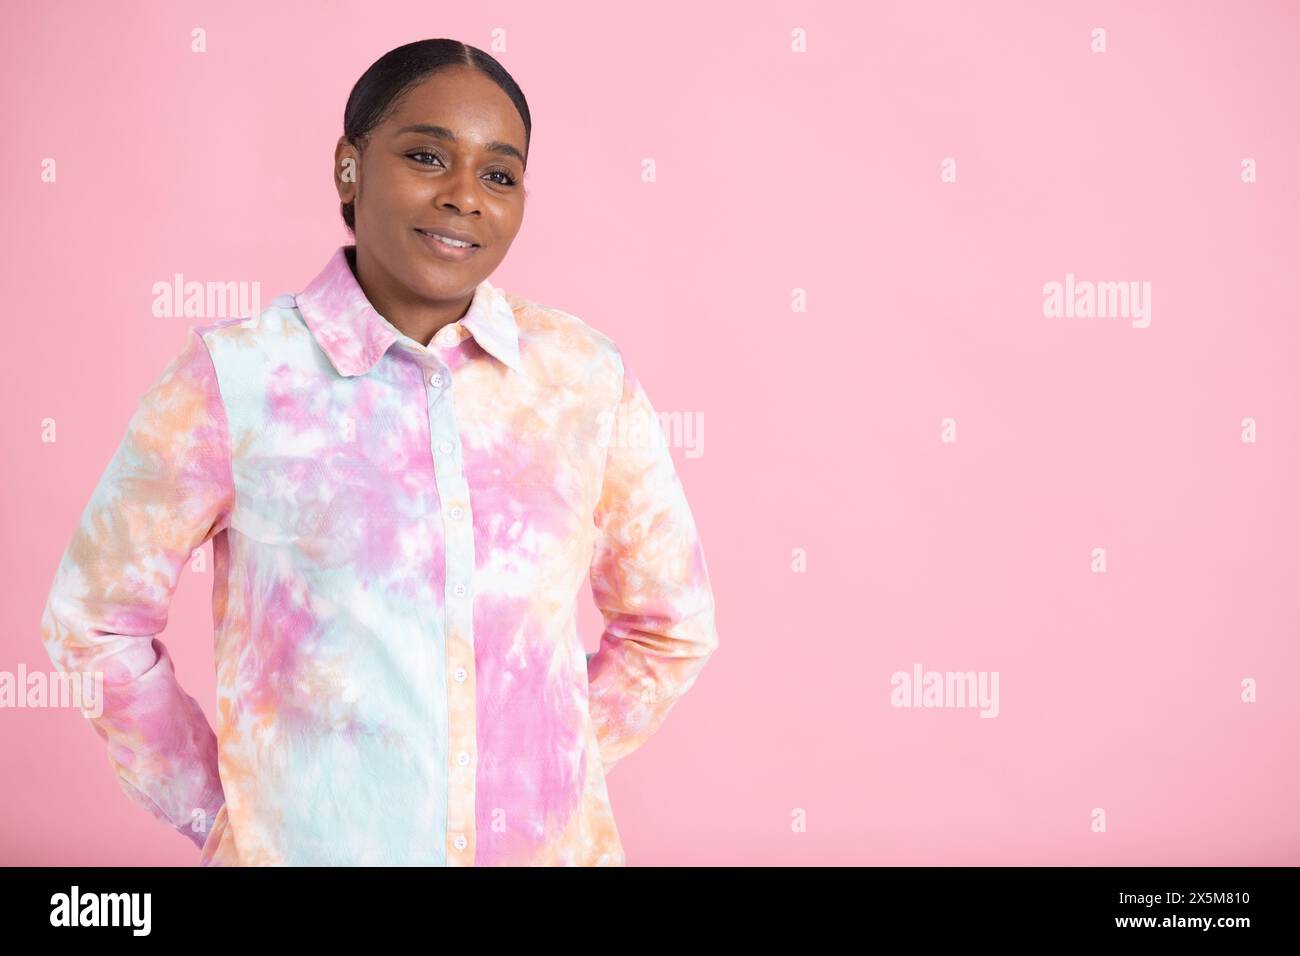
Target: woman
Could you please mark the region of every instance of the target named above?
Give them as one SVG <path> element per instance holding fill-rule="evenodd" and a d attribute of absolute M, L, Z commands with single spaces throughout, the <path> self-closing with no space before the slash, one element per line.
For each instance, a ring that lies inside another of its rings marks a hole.
<path fill-rule="evenodd" d="M 60 670 L 103 673 L 103 711 L 93 720 L 128 795 L 200 846 L 202 865 L 620 865 L 625 859 L 606 790 L 606 774 L 655 731 L 717 646 L 712 590 L 696 527 L 647 394 L 615 344 L 576 317 L 497 288 L 488 281 L 522 224 L 531 118 L 523 94 L 495 58 L 442 38 L 404 45 L 372 64 L 350 93 L 335 156 L 335 183 L 354 244 L 339 247 L 303 292 L 281 296 L 258 315 L 193 327 L 185 348 L 143 398 L 60 563 L 42 622 L 45 645 Z M 208 538 L 213 540 L 218 732 L 177 681 L 161 632 L 181 569 Z M 586 576 L 606 624 L 598 653 L 585 655 L 576 627 L 576 594 Z"/>

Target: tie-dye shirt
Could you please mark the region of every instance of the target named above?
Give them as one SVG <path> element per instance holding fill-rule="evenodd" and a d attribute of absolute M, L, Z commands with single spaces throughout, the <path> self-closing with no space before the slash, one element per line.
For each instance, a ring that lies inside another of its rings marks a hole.
<path fill-rule="evenodd" d="M 623 865 L 625 858 L 605 782 L 611 769 L 655 732 L 717 646 L 712 590 L 699 535 L 656 413 L 638 379 L 610 338 L 575 317 L 481 282 L 465 315 L 422 346 L 374 310 L 351 270 L 354 247 L 343 246 L 302 293 L 282 295 L 259 314 L 192 327 L 183 350 L 143 397 L 59 564 L 41 624 L 44 644 L 60 672 L 102 673 L 102 714 L 87 713 L 127 794 L 200 847 L 200 865 Z M 197 702 L 180 687 L 161 633 L 181 571 L 211 538 L 217 698 L 215 735 Z M 577 597 L 586 577 L 605 623 L 598 652 L 586 655 L 577 628 Z"/>

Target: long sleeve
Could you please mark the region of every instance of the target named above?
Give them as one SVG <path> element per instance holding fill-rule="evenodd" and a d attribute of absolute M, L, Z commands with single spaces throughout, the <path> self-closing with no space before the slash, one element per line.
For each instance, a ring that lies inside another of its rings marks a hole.
<path fill-rule="evenodd" d="M 193 551 L 228 525 L 233 496 L 228 429 L 212 360 L 200 333 L 192 327 L 185 347 L 141 399 L 116 450 L 86 506 L 57 568 L 41 622 L 42 641 L 58 671 L 102 675 L 102 708 L 96 716 L 82 708 L 97 734 L 107 742 L 108 757 L 127 796 L 201 847 L 225 799 L 218 773 L 216 737 L 197 701 L 180 687 L 168 649 L 156 637 L 166 626 L 169 607 L 181 574 Z"/>
<path fill-rule="evenodd" d="M 593 597 L 606 622 L 598 652 L 588 656 L 589 708 L 606 773 L 653 734 L 682 695 L 692 686 L 717 644 L 714 601 L 706 561 L 696 525 L 653 406 L 637 377 L 625 364 L 621 398 L 611 424 L 602 487 L 594 517 L 598 532 L 590 573 Z"/>

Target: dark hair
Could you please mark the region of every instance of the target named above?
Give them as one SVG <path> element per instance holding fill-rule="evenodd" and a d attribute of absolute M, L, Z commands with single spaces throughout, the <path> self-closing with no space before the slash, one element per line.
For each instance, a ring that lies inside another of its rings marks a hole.
<path fill-rule="evenodd" d="M 359 151 L 363 149 L 371 131 L 391 114 L 404 94 L 437 70 L 455 66 L 468 66 L 478 69 L 497 84 L 511 98 L 523 121 L 526 135 L 524 153 L 527 158 L 531 129 L 531 118 L 526 99 L 512 77 L 496 59 L 482 50 L 453 39 L 439 38 L 416 41 L 393 49 L 374 62 L 356 82 L 347 100 L 344 115 L 344 136 Z M 342 216 L 349 231 L 355 233 L 355 213 L 353 203 L 341 203 Z"/>

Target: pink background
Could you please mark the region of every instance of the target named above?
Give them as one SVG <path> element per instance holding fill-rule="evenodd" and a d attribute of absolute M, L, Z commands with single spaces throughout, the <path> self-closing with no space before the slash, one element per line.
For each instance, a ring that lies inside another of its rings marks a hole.
<path fill-rule="evenodd" d="M 630 355 L 658 408 L 704 415 L 704 456 L 673 450 L 705 543 L 718 601 L 719 652 L 656 736 L 609 779 L 629 864 L 1300 864 L 1297 674 L 1300 438 L 1297 299 L 1300 16 L 1292 3 L 666 3 L 633 7 L 505 1 L 433 7 L 426 3 L 65 3 L 11 6 L 3 35 L 6 348 L 0 670 L 50 669 L 36 628 L 58 558 L 140 395 L 182 345 L 192 320 L 151 315 L 154 281 L 259 281 L 262 303 L 305 286 L 345 236 L 329 175 L 350 85 L 383 51 L 418 38 L 449 35 L 494 52 L 526 91 L 534 117 L 525 226 L 494 281 L 605 330 Z M 196 864 L 197 850 L 130 802 L 114 780 L 103 744 L 76 710 L 0 709 L 0 864 Z M 164 635 L 186 688 L 213 715 L 211 573 L 185 573 Z M 1000 673 L 1000 713 L 892 708 L 890 675 L 913 667 Z M 1044 317 L 1042 286 L 1076 277 L 1152 283 L 1153 321 Z M 584 592 L 584 638 L 595 649 L 600 619 Z M 207 53 L 189 52 L 193 27 L 207 30 Z M 1108 52 L 1090 52 L 1092 28 L 1105 27 Z M 1108 572 L 1091 573 L 1092 548 L 1106 548 Z M 40 442 L 44 418 L 58 421 L 58 443 Z M 1107 810 L 1107 833 L 1090 831 L 1092 808 Z M 1245 677 L 1258 681 L 1258 703 L 1240 701 Z M 1258 162 L 1258 183 L 1241 182 L 1243 158 Z M 802 27 L 809 52 L 791 53 L 791 29 Z M 1245 417 L 1258 421 L 1258 443 L 1241 442 Z M 57 160 L 57 183 L 40 182 L 44 158 Z M 807 549 L 807 573 L 792 572 L 792 549 Z M 940 442 L 943 419 L 957 421 L 957 443 Z M 807 312 L 791 311 L 792 289 L 807 290 Z M 657 182 L 640 181 L 645 157 L 657 162 Z M 959 179 L 940 181 L 949 156 Z"/>

